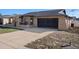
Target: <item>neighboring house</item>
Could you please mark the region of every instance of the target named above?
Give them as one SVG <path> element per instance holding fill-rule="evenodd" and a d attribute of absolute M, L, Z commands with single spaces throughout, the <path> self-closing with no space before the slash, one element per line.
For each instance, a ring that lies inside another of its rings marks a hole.
<path fill-rule="evenodd" d="M 15 23 L 15 17 L 14 16 L 6 15 L 1 15 L 0 18 L 0 26 L 9 27 L 13 27 Z"/>
<path fill-rule="evenodd" d="M 71 22 L 72 27 L 79 27 L 79 18 L 75 18 L 76 19 L 72 20 L 72 24 Z"/>
<path fill-rule="evenodd" d="M 79 18 L 77 18 L 75 19 L 79 21 Z"/>
<path fill-rule="evenodd" d="M 61 30 L 66 30 L 71 27 L 71 18 L 70 17 L 66 15 L 66 11 L 63 9 L 59 9 L 55 10 L 50 10 L 46 11 L 34 12 L 29 13 L 19 16 L 17 23 L 18 21 L 17 26 L 18 27 L 24 27 L 22 28 L 31 27 L 40 27 L 47 28 L 45 27 L 50 28 L 55 28 Z"/>

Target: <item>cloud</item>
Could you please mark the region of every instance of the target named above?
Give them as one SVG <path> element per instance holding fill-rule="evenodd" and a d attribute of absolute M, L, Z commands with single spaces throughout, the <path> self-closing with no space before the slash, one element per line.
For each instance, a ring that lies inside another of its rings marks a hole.
<path fill-rule="evenodd" d="M 67 12 L 68 15 L 72 16 L 79 17 L 79 9 L 68 9 Z"/>

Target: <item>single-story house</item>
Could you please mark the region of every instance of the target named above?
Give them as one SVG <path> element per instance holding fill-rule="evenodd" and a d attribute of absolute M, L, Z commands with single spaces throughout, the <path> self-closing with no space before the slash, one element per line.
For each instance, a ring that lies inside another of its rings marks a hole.
<path fill-rule="evenodd" d="M 40 27 L 47 28 L 45 27 L 50 28 L 55 28 L 61 30 L 66 30 L 71 27 L 71 18 L 70 17 L 66 15 L 66 11 L 63 9 L 56 9 L 58 10 L 54 10 L 42 11 L 36 12 L 32 12 L 19 16 L 18 20 L 17 21 L 17 27 L 24 27 L 22 28 L 31 27 Z"/>
<path fill-rule="evenodd" d="M 20 28 L 34 27 L 38 27 L 49 28 L 55 28 L 61 30 L 66 30 L 70 28 L 71 26 L 71 17 L 70 17 L 66 15 L 66 11 L 63 9 L 57 9 L 55 10 L 42 11 L 36 12 L 32 12 L 25 14 L 21 15 L 9 16 L 1 16 L 0 19 L 0 27 L 1 25 L 5 26 L 3 25 L 7 26 L 5 25 L 10 26 L 12 27 L 12 26 Z"/>

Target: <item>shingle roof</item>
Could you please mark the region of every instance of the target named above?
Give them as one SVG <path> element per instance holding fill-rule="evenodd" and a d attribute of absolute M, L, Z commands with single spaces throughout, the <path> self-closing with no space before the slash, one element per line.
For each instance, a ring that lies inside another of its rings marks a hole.
<path fill-rule="evenodd" d="M 36 12 L 31 12 L 24 15 L 28 15 L 39 16 L 58 16 L 62 15 L 65 16 L 66 14 L 65 10 L 63 9 L 57 9 L 55 10 L 42 11 Z M 64 14 L 58 12 L 63 11 L 64 11 Z"/>
<path fill-rule="evenodd" d="M 2 15 L 3 19 L 4 18 L 15 17 L 13 15 Z"/>

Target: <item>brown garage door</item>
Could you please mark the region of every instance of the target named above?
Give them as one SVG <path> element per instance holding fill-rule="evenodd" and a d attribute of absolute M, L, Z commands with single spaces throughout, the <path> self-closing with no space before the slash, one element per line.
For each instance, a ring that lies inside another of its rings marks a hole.
<path fill-rule="evenodd" d="M 58 28 L 58 18 L 38 18 L 38 27 L 49 27 L 54 28 Z"/>

